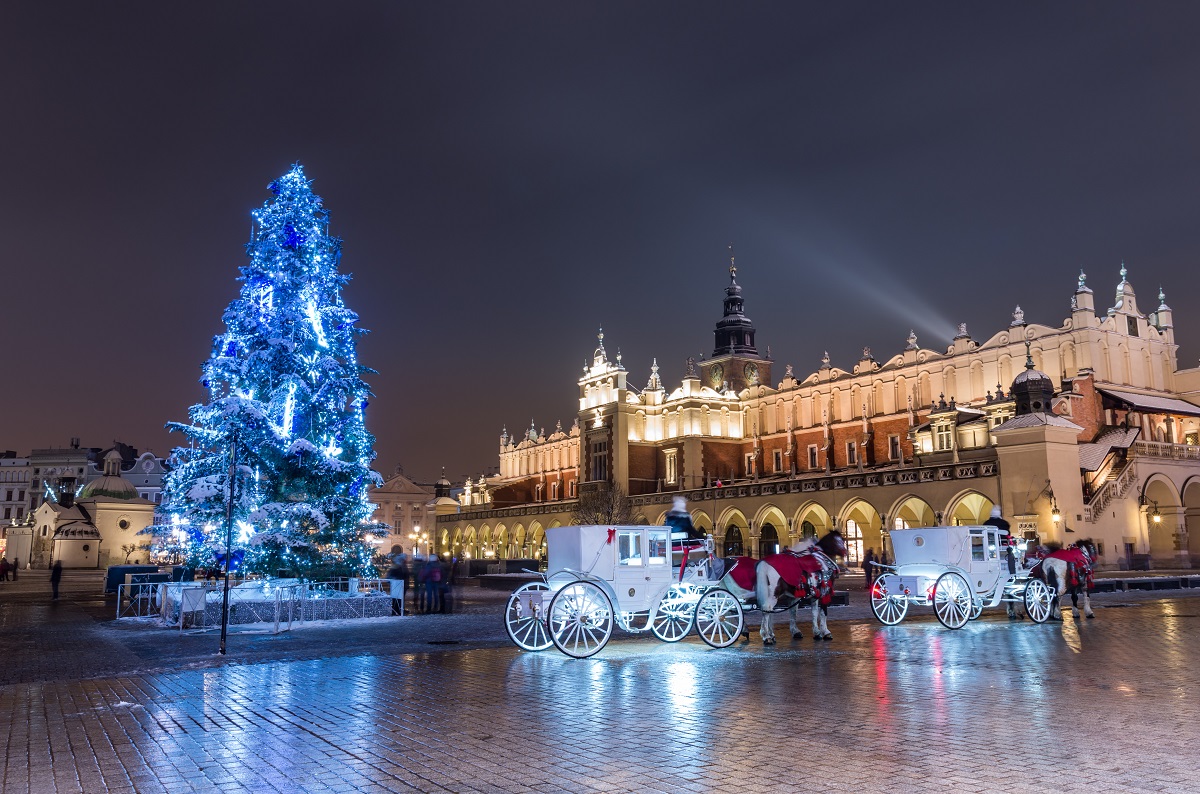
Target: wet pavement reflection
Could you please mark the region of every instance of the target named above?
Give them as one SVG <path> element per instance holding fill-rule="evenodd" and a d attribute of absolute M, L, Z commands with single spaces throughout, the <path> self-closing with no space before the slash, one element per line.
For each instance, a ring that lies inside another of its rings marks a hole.
<path fill-rule="evenodd" d="M 766 649 L 756 641 L 716 651 L 691 638 L 675 645 L 648 639 L 618 639 L 590 660 L 492 647 L 429 653 L 377 654 L 228 665 L 214 668 L 1 687 L 0 714 L 21 716 L 0 729 L 6 753 L 2 791 L 344 791 L 649 792 L 806 790 L 841 791 L 1196 791 L 1193 745 L 1200 739 L 1196 656 L 1200 648 L 1200 599 L 1177 599 L 1100 607 L 1096 620 L 1035 625 L 990 615 L 955 632 L 919 615 L 891 628 L 866 621 L 839 622 L 835 642 L 787 641 Z"/>

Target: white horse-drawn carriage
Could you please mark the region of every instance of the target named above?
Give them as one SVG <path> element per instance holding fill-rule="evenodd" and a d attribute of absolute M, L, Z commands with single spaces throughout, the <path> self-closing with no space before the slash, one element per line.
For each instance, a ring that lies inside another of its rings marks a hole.
<path fill-rule="evenodd" d="M 634 633 L 649 631 L 665 642 L 681 641 L 694 628 L 704 642 L 718 649 L 735 643 L 743 633 L 744 615 L 740 600 L 721 586 L 712 569 L 712 539 L 694 540 L 668 526 L 567 526 L 547 529 L 548 571 L 540 581 L 525 583 L 511 594 L 505 610 L 505 626 L 510 639 L 523 650 L 540 651 L 553 645 L 566 654 L 580 659 L 595 654 L 607 644 L 615 626 Z"/>
<path fill-rule="evenodd" d="M 1042 623 L 1052 616 L 1057 593 L 1040 579 L 1032 577 L 1024 567 L 1024 555 L 1018 552 L 1009 533 L 997 527 L 985 526 L 945 526 L 890 531 L 895 566 L 877 566 L 881 572 L 871 589 L 871 608 L 877 619 L 888 626 L 898 624 L 906 615 L 910 604 L 932 606 L 939 621 L 948 628 L 957 629 L 979 616 L 983 608 L 1006 603 L 1011 613 L 1015 604 L 1022 604 L 1032 621 Z"/>

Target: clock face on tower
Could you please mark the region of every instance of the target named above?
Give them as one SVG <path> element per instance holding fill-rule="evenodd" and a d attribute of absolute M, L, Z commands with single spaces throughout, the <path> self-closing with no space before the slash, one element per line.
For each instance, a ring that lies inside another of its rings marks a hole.
<path fill-rule="evenodd" d="M 759 372 L 756 364 L 752 363 L 745 364 L 744 372 L 746 381 L 748 385 L 758 385 L 759 379 Z"/>
<path fill-rule="evenodd" d="M 709 377 L 710 383 L 714 389 L 718 388 L 722 385 L 724 378 L 724 370 L 722 364 L 714 364 L 709 371 Z"/>

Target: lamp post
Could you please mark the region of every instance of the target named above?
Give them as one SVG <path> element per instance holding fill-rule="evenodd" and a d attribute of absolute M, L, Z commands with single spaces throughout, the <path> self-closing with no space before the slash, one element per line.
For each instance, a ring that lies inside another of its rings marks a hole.
<path fill-rule="evenodd" d="M 226 528 L 225 563 L 222 608 L 222 619 L 219 652 L 222 656 L 226 654 L 227 633 L 229 613 L 230 571 L 232 559 L 232 537 L 236 482 L 237 453 L 238 449 L 236 432 L 231 439 L 230 464 L 228 480 L 229 486 L 229 495 L 227 505 Z"/>

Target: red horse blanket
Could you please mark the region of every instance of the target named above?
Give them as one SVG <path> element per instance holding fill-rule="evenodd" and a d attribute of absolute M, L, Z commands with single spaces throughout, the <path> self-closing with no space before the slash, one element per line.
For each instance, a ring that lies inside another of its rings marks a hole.
<path fill-rule="evenodd" d="M 1068 581 L 1059 585 L 1072 589 L 1081 586 L 1085 586 L 1090 593 L 1094 588 L 1093 568 L 1090 560 L 1082 550 L 1073 547 L 1050 552 L 1042 559 L 1058 559 L 1067 563 L 1067 577 Z M 1044 565 L 1039 562 L 1031 572 L 1033 576 L 1044 579 Z"/>
<path fill-rule="evenodd" d="M 827 606 L 832 601 L 834 581 L 837 577 L 838 569 L 833 565 L 826 564 L 820 555 L 809 553 L 796 554 L 792 553 L 781 553 L 767 556 L 764 561 L 772 566 L 779 574 L 782 580 L 792 588 L 792 596 L 798 600 L 817 599 L 822 606 Z M 815 588 L 810 589 L 810 576 L 815 578 Z"/>

